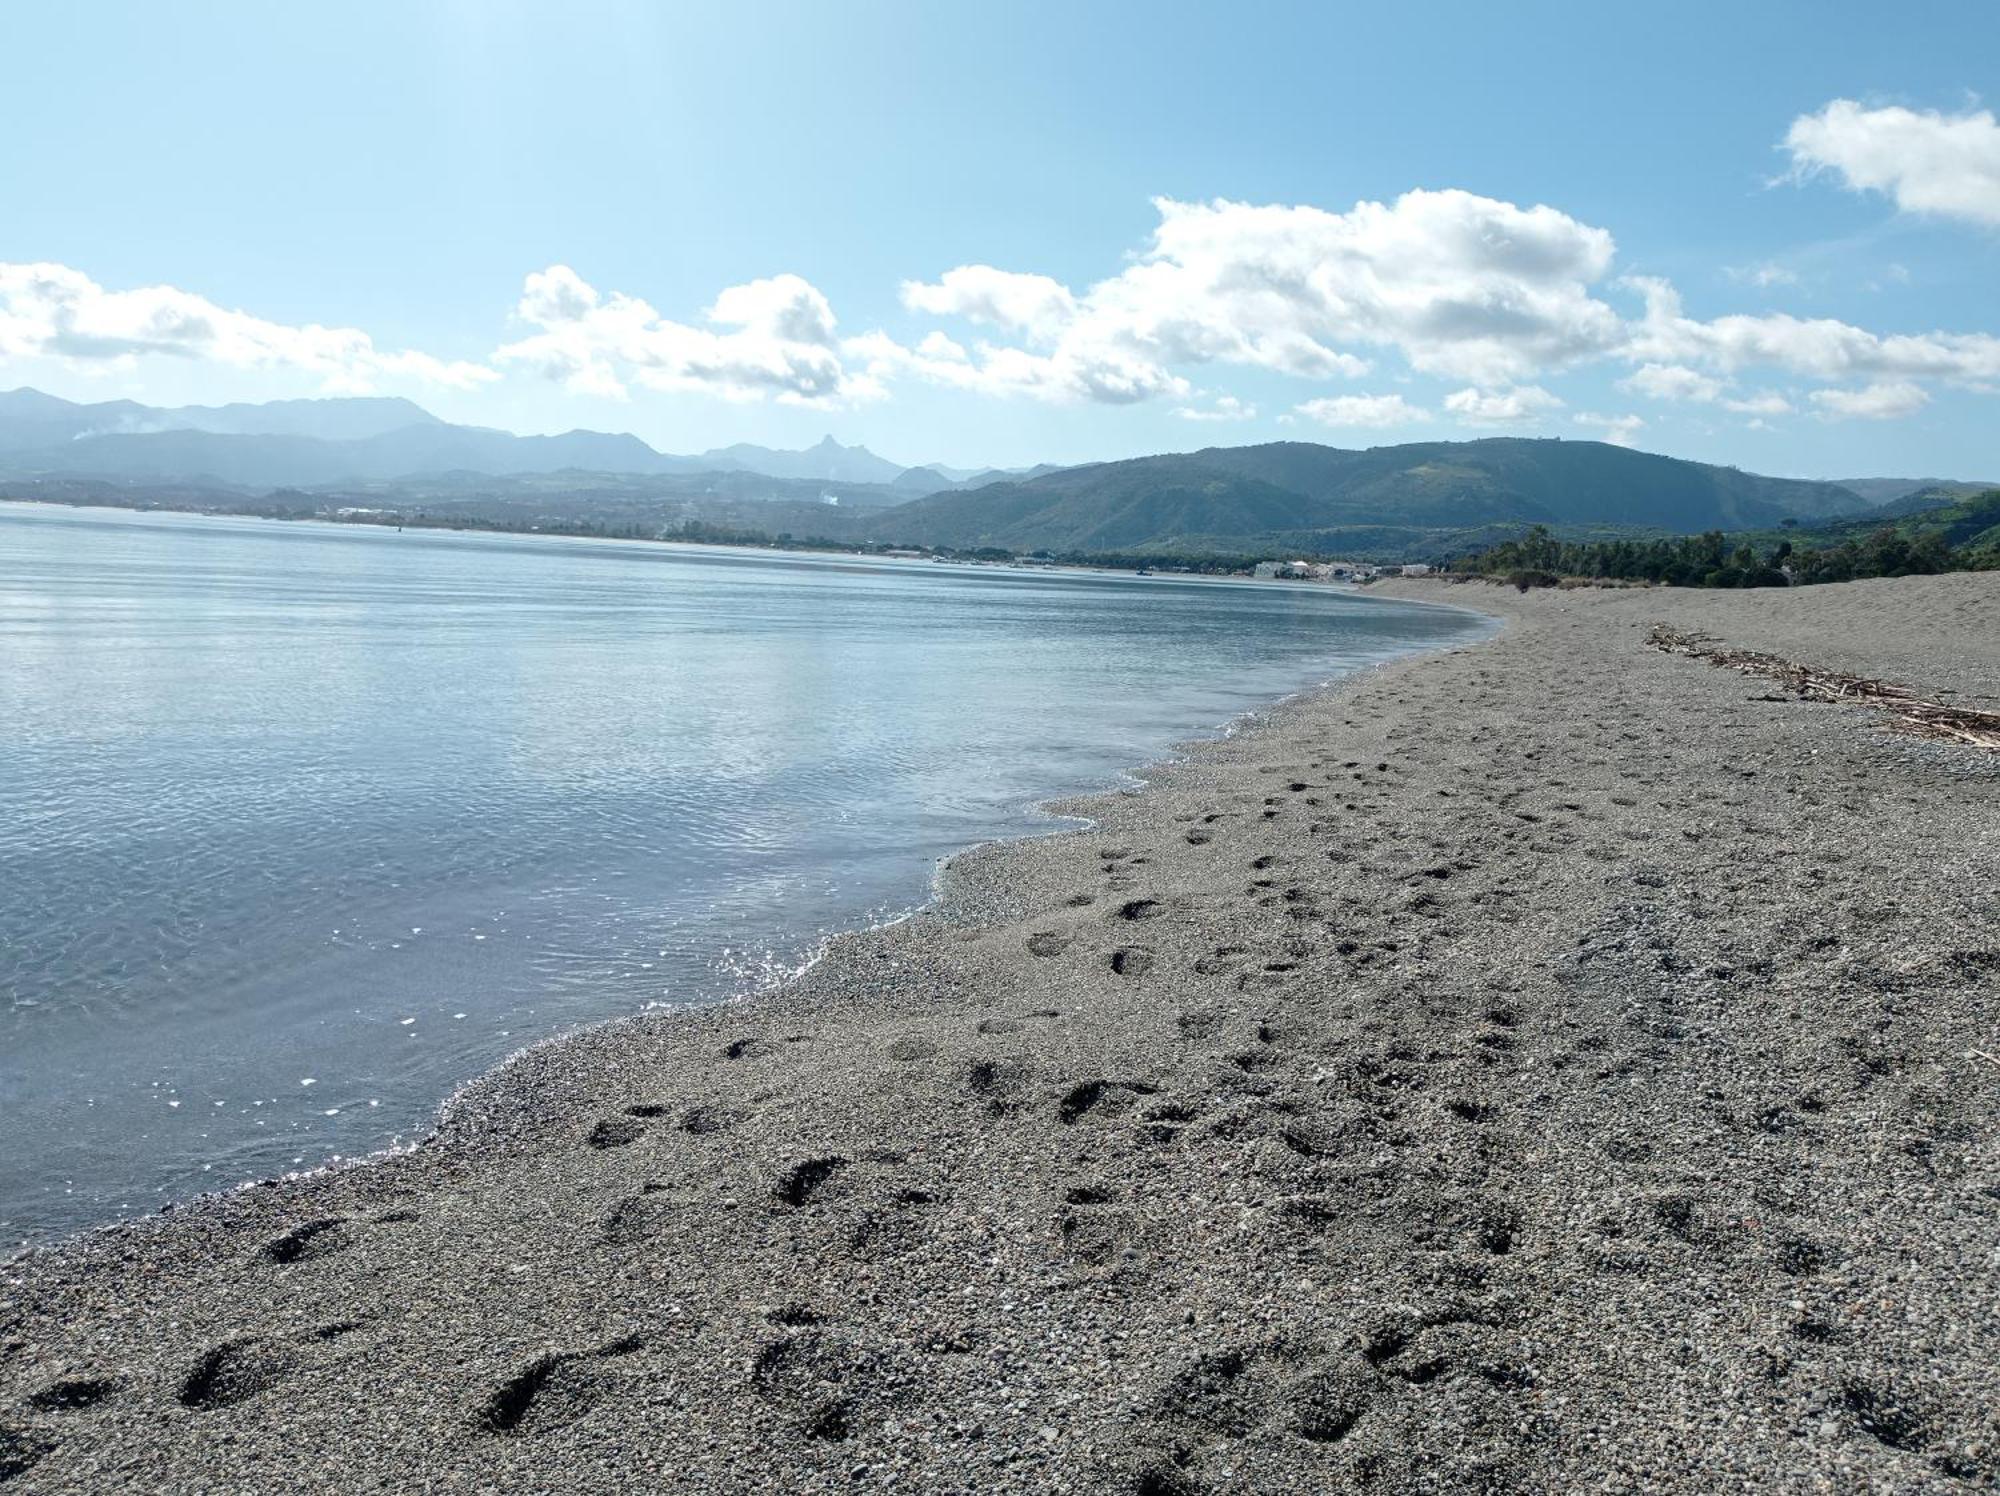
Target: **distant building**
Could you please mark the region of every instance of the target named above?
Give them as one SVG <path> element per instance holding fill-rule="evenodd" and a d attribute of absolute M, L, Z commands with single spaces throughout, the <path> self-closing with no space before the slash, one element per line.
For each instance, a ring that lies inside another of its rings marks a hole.
<path fill-rule="evenodd" d="M 1427 575 L 1433 570 L 1429 564 L 1406 564 L 1400 568 L 1400 574 L 1404 576 L 1422 576 Z"/>

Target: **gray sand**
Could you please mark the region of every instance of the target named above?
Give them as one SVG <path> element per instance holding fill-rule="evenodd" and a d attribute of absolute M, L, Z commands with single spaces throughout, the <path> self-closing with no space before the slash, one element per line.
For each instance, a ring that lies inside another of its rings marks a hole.
<path fill-rule="evenodd" d="M 234 1195 L 0 1268 L 0 1483 L 24 1491 L 782 1491 L 863 1486 L 910 1491 L 1969 1490 L 2000 1478 L 2000 1069 L 2000 1029 L 2000 757 L 1890 734 L 1865 710 L 1767 700 L 1770 683 L 1646 647 L 1651 622 L 1989 702 L 2000 699 L 2000 574 L 1757 593 L 1533 593 L 1401 583 L 1404 595 L 1475 603 L 1511 620 L 1495 641 L 1379 670 L 1157 773 L 1147 791 L 1090 802 L 1095 828 L 959 858 L 937 912 L 847 940 L 792 988 L 746 1005 L 620 1025 L 535 1051 L 463 1096 L 426 1147 L 392 1162 Z"/>

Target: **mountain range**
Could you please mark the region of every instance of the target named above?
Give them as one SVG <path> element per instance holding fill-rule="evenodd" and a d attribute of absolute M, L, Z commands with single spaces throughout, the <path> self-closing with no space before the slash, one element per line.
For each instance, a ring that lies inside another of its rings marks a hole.
<path fill-rule="evenodd" d="M 580 430 L 549 436 L 520 436 L 503 430 L 446 423 L 409 401 L 396 398 L 328 398 L 208 407 L 156 408 L 124 400 L 79 405 L 29 388 L 0 393 L 0 474 L 14 477 L 63 475 L 124 481 L 208 479 L 237 488 L 307 487 L 398 479 L 458 471 L 495 475 L 576 471 L 634 474 L 748 472 L 781 479 L 889 485 L 911 471 L 922 475 L 904 490 L 926 492 L 1005 475 L 998 470 L 907 469 L 860 446 L 843 446 L 831 437 L 798 452 L 741 444 L 684 456 L 659 452 L 635 436 Z"/>
<path fill-rule="evenodd" d="M 360 397 L 165 409 L 123 400 L 81 405 L 27 389 L 0 394 L 0 480 L 17 493 L 144 492 L 150 501 L 189 507 L 188 493 L 217 493 L 224 508 L 285 490 L 284 513 L 347 507 L 424 511 L 474 522 L 616 524 L 622 533 L 684 533 L 693 525 L 863 543 L 1079 554 L 1347 552 L 1358 557 L 1418 556 L 1489 540 L 1534 522 L 1575 534 L 1750 529 L 1918 508 L 1964 486 L 1931 479 L 1853 479 L 1850 483 L 1771 477 L 1589 441 L 1511 438 L 1414 443 L 1355 450 L 1292 441 L 1018 471 L 903 465 L 830 437 L 798 452 L 741 444 L 688 455 L 664 454 L 632 435 L 581 430 L 541 437 L 445 422 L 404 399 Z"/>
<path fill-rule="evenodd" d="M 1317 551 L 1337 550 L 1362 531 L 1374 545 L 1383 526 L 1419 531 L 1461 531 L 1524 523 L 1669 531 L 1747 528 L 1854 513 L 1871 507 L 1860 496 L 1834 483 L 1769 477 L 1587 441 L 1495 438 L 1466 442 L 1426 442 L 1352 451 L 1292 441 L 1071 467 L 1038 477 L 937 494 L 880 513 L 876 528 L 908 542 L 964 548 L 992 547 L 1077 552 L 1230 551 L 1256 543 Z"/>

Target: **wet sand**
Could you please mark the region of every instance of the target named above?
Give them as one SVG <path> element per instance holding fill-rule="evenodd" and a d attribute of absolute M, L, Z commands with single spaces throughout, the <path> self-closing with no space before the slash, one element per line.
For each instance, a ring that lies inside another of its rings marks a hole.
<path fill-rule="evenodd" d="M 2000 1476 L 2000 757 L 1886 732 L 1875 712 L 1772 698 L 1771 684 L 1648 646 L 1652 623 L 2000 706 L 2000 574 L 1745 593 L 1513 591 L 1401 582 L 1399 595 L 1482 606 L 1508 619 L 1493 641 L 1382 668 L 1153 773 L 1148 789 L 1083 803 L 1093 828 L 960 857 L 934 912 L 842 941 L 798 983 L 753 1003 L 614 1026 L 534 1051 L 460 1097 L 431 1141 L 407 1157 L 227 1197 L 18 1259 L 0 1269 L 0 1481 L 13 1491 L 1040 1491 L 1969 1490 Z"/>

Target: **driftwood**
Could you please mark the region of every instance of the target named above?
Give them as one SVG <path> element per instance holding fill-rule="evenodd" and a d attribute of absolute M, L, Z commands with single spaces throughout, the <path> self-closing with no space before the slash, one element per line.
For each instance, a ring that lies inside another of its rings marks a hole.
<path fill-rule="evenodd" d="M 1909 688 L 1889 682 L 1806 666 L 1764 653 L 1728 647 L 1708 636 L 1677 631 L 1656 623 L 1648 641 L 1660 649 L 1776 681 L 1800 700 L 1861 705 L 1891 713 L 1890 727 L 1926 738 L 2000 751 L 2000 712 L 1972 710 L 1920 698 Z"/>

